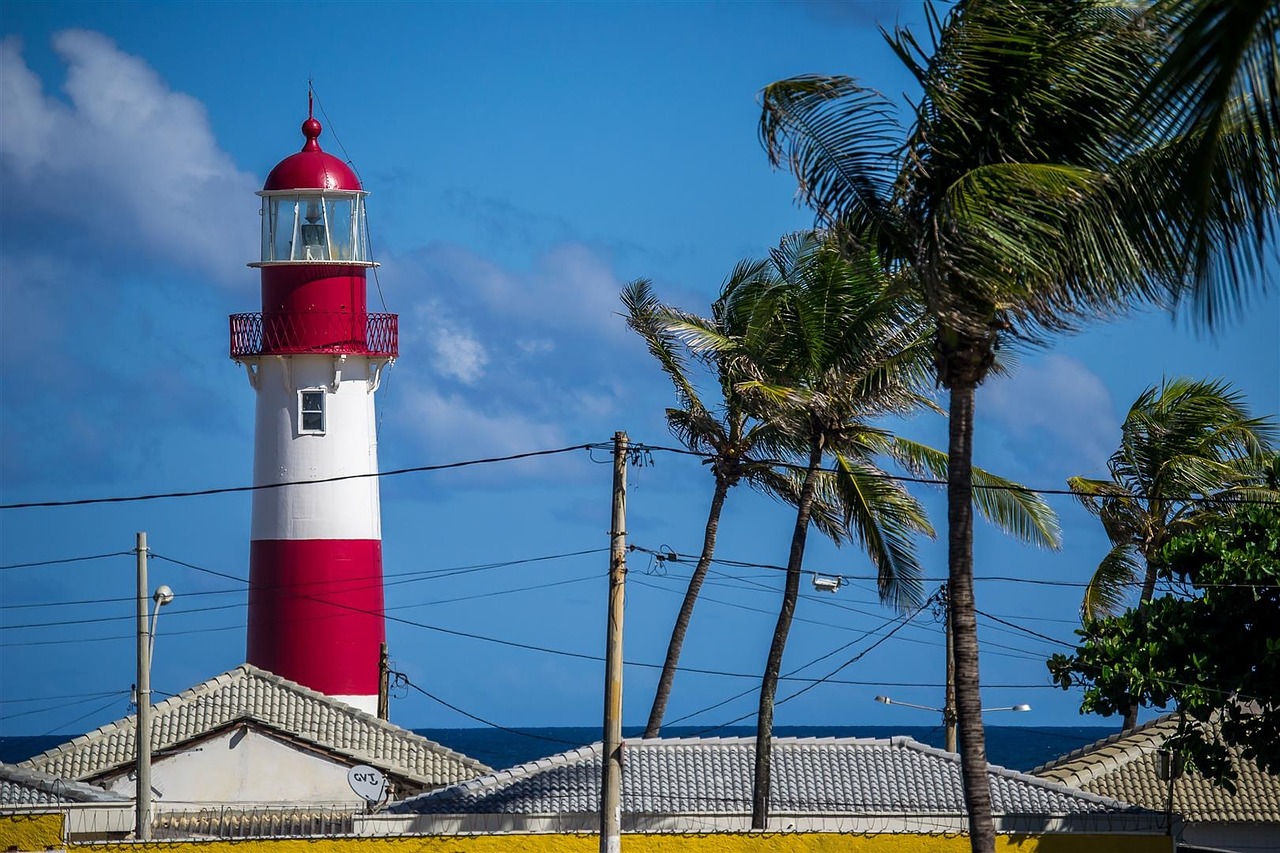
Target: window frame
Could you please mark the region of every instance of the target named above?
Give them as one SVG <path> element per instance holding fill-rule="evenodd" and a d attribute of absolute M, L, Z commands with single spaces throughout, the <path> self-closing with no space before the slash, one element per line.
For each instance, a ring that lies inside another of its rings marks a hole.
<path fill-rule="evenodd" d="M 325 435 L 327 431 L 327 390 L 321 387 L 311 387 L 298 389 L 297 408 L 297 430 L 299 435 Z M 319 414 L 320 428 L 306 428 L 306 416 L 310 414 Z M 306 403 L 308 394 L 318 394 L 319 408 L 307 408 Z"/>

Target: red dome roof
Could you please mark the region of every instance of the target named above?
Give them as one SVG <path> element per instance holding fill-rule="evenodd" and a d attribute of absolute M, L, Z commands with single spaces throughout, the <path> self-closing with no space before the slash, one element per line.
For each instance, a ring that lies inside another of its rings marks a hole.
<path fill-rule="evenodd" d="M 354 172 L 338 158 L 322 151 L 317 140 L 322 131 L 321 123 L 310 116 L 302 125 L 302 131 L 306 139 L 303 149 L 281 161 L 269 174 L 263 188 L 264 191 L 303 189 L 320 189 L 358 191 L 362 188 Z"/>

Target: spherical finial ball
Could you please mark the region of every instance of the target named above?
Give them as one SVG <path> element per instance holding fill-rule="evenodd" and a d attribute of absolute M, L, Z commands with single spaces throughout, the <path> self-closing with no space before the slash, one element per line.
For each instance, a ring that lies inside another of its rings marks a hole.
<path fill-rule="evenodd" d="M 304 135 L 308 140 L 317 140 L 322 131 L 321 123 L 313 117 L 309 117 L 302 125 L 301 128 Z"/>

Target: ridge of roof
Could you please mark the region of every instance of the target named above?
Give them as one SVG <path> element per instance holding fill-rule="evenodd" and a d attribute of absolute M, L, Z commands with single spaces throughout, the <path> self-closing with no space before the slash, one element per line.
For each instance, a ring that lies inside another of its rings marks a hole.
<path fill-rule="evenodd" d="M 1096 775 L 1087 770 L 1093 765 L 1104 765 L 1109 769 L 1118 768 L 1144 755 L 1152 743 L 1163 743 L 1178 727 L 1175 713 L 1167 713 L 1129 730 L 1118 732 L 1074 750 L 1040 765 L 1029 771 L 1031 775 L 1041 776 L 1076 775 L 1084 772 L 1091 779 Z M 1068 769 L 1068 765 L 1077 766 L 1077 770 Z"/>
<path fill-rule="evenodd" d="M 30 768 L 0 762 L 0 806 L 48 804 L 67 802 L 92 802 L 125 803 L 132 802 L 131 798 L 87 783 L 66 779 Z"/>
<path fill-rule="evenodd" d="M 414 803 L 477 799 L 507 791 L 523 783 L 536 783 L 536 779 L 546 773 L 573 771 L 584 763 L 598 763 L 603 755 L 603 743 L 597 742 L 525 763 L 400 801 L 393 810 L 399 812 L 414 811 Z M 826 737 L 787 737 L 774 739 L 775 756 L 799 756 L 813 748 L 838 749 L 848 747 L 878 750 L 900 750 L 954 766 L 958 779 L 959 755 L 918 742 L 906 735 L 887 738 Z M 1142 811 L 1119 799 L 1101 794 L 1081 790 L 1059 782 L 995 765 L 987 765 L 990 778 L 1001 780 L 1006 792 L 1009 785 L 1043 792 L 1044 797 L 1054 796 L 1096 809 L 1115 812 Z M 627 750 L 670 750 L 674 748 L 713 749 L 754 749 L 755 737 L 678 737 L 674 738 L 623 738 L 624 760 Z M 630 784 L 652 784 L 652 780 L 641 779 Z M 652 792 L 633 792 L 634 796 L 657 795 Z"/>
<path fill-rule="evenodd" d="M 1177 733 L 1179 722 L 1176 714 L 1165 714 L 1131 731 L 1113 735 L 1035 768 L 1031 773 L 1083 790 L 1110 795 L 1151 808 L 1176 811 L 1190 822 L 1240 822 L 1280 824 L 1280 776 L 1265 772 L 1255 761 L 1244 758 L 1242 747 L 1228 745 L 1228 756 L 1237 775 L 1235 793 L 1216 785 L 1205 776 L 1193 772 L 1177 774 L 1170 781 L 1165 764 L 1158 758 L 1166 740 Z M 1216 712 L 1207 724 L 1212 729 L 1220 725 L 1220 717 Z"/>
<path fill-rule="evenodd" d="M 245 718 L 361 762 L 375 765 L 420 783 L 436 785 L 492 771 L 487 765 L 408 730 L 247 662 L 187 689 L 153 706 L 152 750 L 160 752 Z M 129 715 L 23 761 L 20 766 L 77 778 L 93 776 L 128 764 L 136 755 L 136 715 Z"/>

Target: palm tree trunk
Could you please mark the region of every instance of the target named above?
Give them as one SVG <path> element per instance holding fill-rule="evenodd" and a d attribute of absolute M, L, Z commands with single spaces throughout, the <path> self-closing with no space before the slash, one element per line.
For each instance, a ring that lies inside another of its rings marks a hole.
<path fill-rule="evenodd" d="M 762 830 L 767 828 L 769 799 L 771 780 L 771 757 L 774 703 L 783 655 L 798 596 L 806 536 L 813 504 L 817 472 L 823 456 L 823 440 L 816 436 L 811 445 L 811 454 L 797 505 L 797 516 L 787 566 L 783 598 L 762 682 L 759 702 L 753 787 L 752 828 Z"/>
<path fill-rule="evenodd" d="M 655 738 L 659 736 L 684 641 L 694 608 L 713 557 L 721 512 L 730 486 L 728 480 L 718 476 L 705 528 L 703 547 L 699 560 L 692 574 L 671 635 L 665 660 L 644 734 L 644 738 Z"/>
<path fill-rule="evenodd" d="M 955 661 L 955 696 L 963 788 L 970 826 L 971 849 L 976 853 L 993 853 L 995 837 L 981 707 L 977 632 L 973 581 L 972 492 L 972 444 L 977 381 L 972 376 L 952 376 L 950 390 L 948 492 L 949 603 Z"/>
<path fill-rule="evenodd" d="M 1146 572 L 1137 608 L 1140 620 L 1154 595 L 1154 590 L 1157 577 L 1157 568 L 1151 556 L 1145 554 Z M 1125 712 L 1121 732 L 1127 732 L 1137 727 L 1140 705 L 1138 701 L 1131 699 Z"/>

